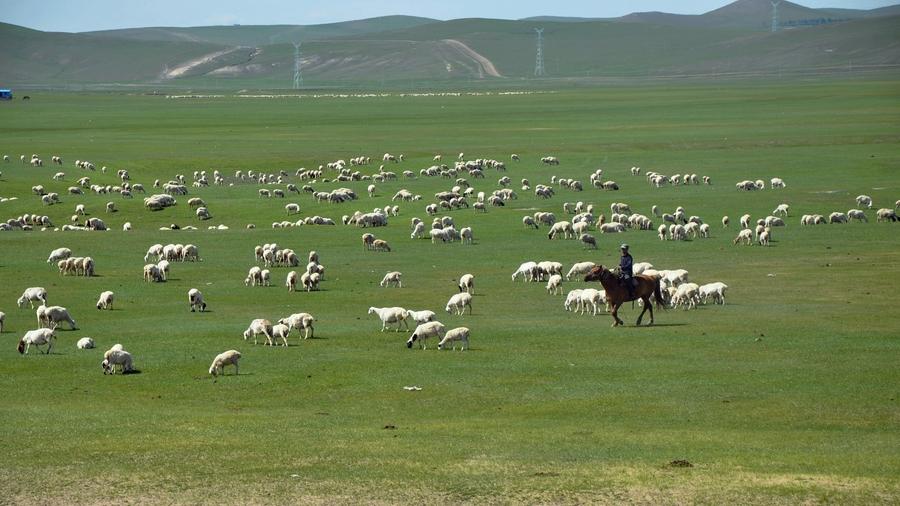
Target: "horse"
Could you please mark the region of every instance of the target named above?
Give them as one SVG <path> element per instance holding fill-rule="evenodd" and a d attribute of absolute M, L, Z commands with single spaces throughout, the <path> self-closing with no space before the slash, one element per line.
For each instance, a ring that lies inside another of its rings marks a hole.
<path fill-rule="evenodd" d="M 642 275 L 633 276 L 638 283 L 633 292 L 634 295 L 630 297 L 627 288 L 617 276 L 601 265 L 595 267 L 585 275 L 584 282 L 599 281 L 602 285 L 606 294 L 606 298 L 611 308 L 611 315 L 614 319 L 613 327 L 625 324 L 617 315 L 618 309 L 623 303 L 640 299 L 643 303 L 643 309 L 637 320 L 636 325 L 640 325 L 645 312 L 649 309 L 650 313 L 650 325 L 654 323 L 653 309 L 650 300 L 651 295 L 656 297 L 657 307 L 665 309 L 664 302 L 659 279 Z"/>

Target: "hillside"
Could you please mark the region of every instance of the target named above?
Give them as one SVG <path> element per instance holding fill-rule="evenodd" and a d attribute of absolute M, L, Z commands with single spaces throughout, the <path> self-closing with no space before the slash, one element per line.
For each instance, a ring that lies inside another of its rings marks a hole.
<path fill-rule="evenodd" d="M 274 25 L 260 26 L 244 25 L 193 27 L 155 27 L 86 32 L 87 35 L 146 41 L 187 41 L 226 45 L 253 46 L 310 41 L 357 35 L 409 28 L 438 21 L 433 19 L 410 16 L 387 16 L 382 17 L 318 25 Z"/>
<path fill-rule="evenodd" d="M 811 26 L 799 24 L 805 16 L 822 13 L 783 2 L 785 21 L 799 26 L 774 33 L 741 25 L 753 19 L 760 23 L 766 8 L 757 0 L 740 0 L 700 16 L 683 16 L 661 13 L 636 14 L 616 20 L 596 20 L 565 18 L 535 20 L 461 19 L 446 21 L 396 16 L 316 26 L 243 26 L 183 28 L 145 28 L 76 34 L 42 32 L 0 22 L 0 70 L 0 85 L 44 87 L 142 85 L 167 88 L 287 88 L 291 82 L 294 64 L 293 41 L 304 40 L 301 62 L 305 86 L 367 86 L 399 83 L 404 86 L 533 77 L 535 28 L 544 28 L 544 63 L 548 78 L 641 78 L 705 74 L 756 74 L 811 69 L 900 65 L 900 16 L 867 15 L 852 21 Z M 879 14 L 888 14 L 898 9 L 878 9 Z"/>

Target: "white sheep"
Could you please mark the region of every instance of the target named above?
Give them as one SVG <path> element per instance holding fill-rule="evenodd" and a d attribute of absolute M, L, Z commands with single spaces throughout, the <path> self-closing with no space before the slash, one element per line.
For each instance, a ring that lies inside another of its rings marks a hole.
<path fill-rule="evenodd" d="M 432 321 L 436 318 L 436 314 L 432 311 L 428 310 L 415 311 L 409 310 L 407 312 L 409 318 L 416 322 L 417 325 L 425 323 Z"/>
<path fill-rule="evenodd" d="M 285 318 L 279 319 L 277 323 L 287 325 L 291 331 L 296 327 L 305 340 L 314 335 L 314 325 L 315 319 L 310 313 L 295 313 Z"/>
<path fill-rule="evenodd" d="M 56 337 L 53 329 L 41 328 L 39 329 L 28 331 L 19 341 L 17 348 L 20 354 L 27 354 L 30 346 L 34 345 L 36 347 L 46 344 L 47 348 L 44 354 L 49 354 L 51 350 L 53 339 Z"/>
<path fill-rule="evenodd" d="M 71 249 L 63 247 L 55 249 L 51 252 L 46 262 L 54 264 L 60 260 L 64 260 L 69 258 L 73 255 Z"/>
<path fill-rule="evenodd" d="M 460 277 L 458 284 L 459 291 L 462 292 L 464 291 L 470 294 L 474 294 L 474 275 L 470 274 L 465 274 Z"/>
<path fill-rule="evenodd" d="M 537 263 L 532 261 L 528 261 L 521 264 L 517 270 L 513 273 L 511 277 L 512 281 L 516 281 L 517 278 L 521 275 L 524 280 L 528 281 L 532 281 L 535 277 L 537 267 Z"/>
<path fill-rule="evenodd" d="M 772 214 L 777 215 L 788 216 L 790 206 L 787 204 L 782 203 L 778 205 Z"/>
<path fill-rule="evenodd" d="M 740 241 L 747 245 L 751 244 L 753 236 L 753 230 L 748 228 L 744 228 L 738 234 L 733 241 L 733 244 L 737 245 Z"/>
<path fill-rule="evenodd" d="M 272 324 L 269 320 L 263 319 L 253 319 L 251 322 L 249 327 L 244 331 L 243 336 L 244 340 L 248 340 L 250 337 L 254 337 L 254 345 L 257 345 L 257 336 L 261 334 L 265 336 L 266 340 L 265 344 L 273 345 Z"/>
<path fill-rule="evenodd" d="M 241 353 L 236 350 L 228 350 L 216 356 L 213 361 L 209 369 L 209 374 L 213 376 L 214 378 L 221 374 L 224 374 L 224 366 L 229 365 L 234 365 L 235 369 L 235 375 L 239 375 L 239 367 L 238 362 L 241 357 Z"/>
<path fill-rule="evenodd" d="M 104 353 L 104 360 L 100 363 L 105 375 L 106 374 L 114 375 L 119 368 L 123 374 L 134 371 L 132 354 L 124 350 L 113 348 Z"/>
<path fill-rule="evenodd" d="M 22 295 L 17 301 L 18 307 L 23 309 L 25 305 L 28 302 L 33 310 L 34 308 L 34 302 L 39 302 L 39 305 L 47 305 L 47 290 L 42 287 L 29 287 L 24 291 Z"/>
<path fill-rule="evenodd" d="M 401 323 L 408 331 L 408 324 L 407 320 L 409 316 L 408 311 L 400 307 L 388 307 L 382 308 L 370 307 L 368 310 L 368 314 L 377 314 L 382 322 L 382 333 L 386 330 L 389 324 L 394 323 L 398 324 L 396 330 L 398 333 L 401 329 Z"/>
<path fill-rule="evenodd" d="M 672 298 L 673 307 L 677 308 L 679 304 L 684 304 L 686 310 L 693 308 L 695 308 L 699 299 L 699 286 L 694 283 L 684 283 L 678 286 Z"/>
<path fill-rule="evenodd" d="M 581 299 L 582 289 L 573 289 L 568 292 L 564 305 L 565 311 L 578 311 L 581 307 Z"/>
<path fill-rule="evenodd" d="M 860 195 L 855 198 L 857 205 L 861 207 L 871 208 L 873 204 L 872 201 L 872 197 L 867 195 Z"/>
<path fill-rule="evenodd" d="M 573 264 L 569 271 L 565 276 L 566 280 L 571 280 L 573 276 L 578 276 L 580 277 L 586 274 L 597 265 L 593 262 L 586 261 L 588 262 L 580 262 Z"/>
<path fill-rule="evenodd" d="M 848 221 L 855 219 L 858 221 L 866 222 L 868 221 L 864 211 L 857 209 L 851 209 L 847 211 Z"/>
<path fill-rule="evenodd" d="M 580 314 L 584 314 L 586 310 L 591 312 L 594 315 L 598 315 L 600 311 L 600 306 L 606 304 L 606 297 L 605 290 L 599 290 L 590 288 L 580 290 L 578 307 L 580 310 Z"/>
<path fill-rule="evenodd" d="M 0 333 L 2 333 L 3 329 L 5 323 L 6 315 L 4 312 L 0 311 Z"/>
<path fill-rule="evenodd" d="M 100 296 L 96 304 L 97 310 L 112 310 L 113 308 L 114 293 L 111 291 L 105 291 L 100 294 Z"/>
<path fill-rule="evenodd" d="M 67 322 L 69 325 L 71 330 L 76 330 L 77 329 L 75 321 L 70 315 L 66 308 L 59 306 L 46 306 L 42 305 L 37 308 L 36 313 L 39 325 L 39 326 L 54 329 L 58 327 L 61 322 Z"/>
<path fill-rule="evenodd" d="M 207 305 L 204 300 L 203 294 L 199 290 L 195 288 L 191 288 L 188 292 L 189 303 L 191 312 L 199 311 L 203 313 L 206 309 Z"/>
<path fill-rule="evenodd" d="M 562 283 L 562 276 L 558 274 L 554 274 L 550 276 L 546 286 L 547 291 L 551 294 L 562 294 L 562 289 L 561 285 Z"/>
<path fill-rule="evenodd" d="M 466 292 L 462 292 L 453 295 L 449 300 L 445 308 L 448 313 L 454 312 L 458 315 L 462 315 L 467 307 L 469 308 L 469 314 L 472 315 L 472 295 Z"/>
<path fill-rule="evenodd" d="M 708 299 L 712 299 L 714 303 L 725 304 L 725 293 L 729 286 L 721 282 L 715 282 L 702 285 L 699 288 L 699 296 L 703 303 L 706 303 Z"/>
<path fill-rule="evenodd" d="M 93 339 L 89 337 L 82 337 L 77 341 L 76 346 L 77 349 L 92 349 L 95 347 L 95 343 Z"/>
<path fill-rule="evenodd" d="M 288 339 L 291 329 L 288 325 L 279 323 L 272 327 L 272 334 L 276 341 L 279 338 L 283 341 L 283 346 L 288 347 Z"/>
<path fill-rule="evenodd" d="M 257 286 L 262 284 L 262 280 L 261 275 L 262 270 L 259 266 L 254 266 L 249 269 L 247 277 L 245 279 L 245 286 Z"/>
<path fill-rule="evenodd" d="M 402 288 L 402 282 L 401 278 L 402 274 L 397 271 L 392 271 L 387 273 L 386 273 L 380 284 L 381 287 L 386 287 L 391 285 L 395 285 L 399 288 Z"/>
<path fill-rule="evenodd" d="M 436 337 L 442 340 L 446 332 L 445 326 L 441 323 L 436 321 L 432 321 L 417 326 L 413 333 L 406 343 L 408 348 L 412 348 L 414 341 L 420 341 L 423 351 L 426 347 L 426 340 L 432 337 Z"/>
<path fill-rule="evenodd" d="M 156 264 L 146 264 L 143 269 L 143 277 L 144 281 L 151 282 L 162 282 L 164 279 L 161 272 Z"/>
<path fill-rule="evenodd" d="M 452 343 L 452 349 L 455 350 L 456 342 L 460 342 L 461 346 L 460 351 L 466 350 L 469 345 L 470 330 L 465 327 L 460 327 L 448 330 L 440 341 L 437 349 L 442 350 L 448 343 Z"/>
<path fill-rule="evenodd" d="M 296 271 L 290 271 L 287 275 L 285 285 L 290 292 L 296 291 L 297 286 L 298 282 L 298 275 Z"/>

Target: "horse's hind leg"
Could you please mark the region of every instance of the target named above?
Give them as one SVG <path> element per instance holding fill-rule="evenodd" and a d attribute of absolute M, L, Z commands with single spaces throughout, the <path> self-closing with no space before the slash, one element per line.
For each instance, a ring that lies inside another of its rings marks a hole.
<path fill-rule="evenodd" d="M 643 308 L 643 309 L 639 315 L 636 322 L 636 326 L 640 326 L 643 316 L 647 310 L 649 306 L 649 302 L 646 298 L 642 298 Z M 651 322 L 652 320 L 652 308 L 651 310 Z"/>
<path fill-rule="evenodd" d="M 624 323 L 618 318 L 617 312 L 620 305 L 618 304 L 613 304 L 612 309 L 611 315 L 614 319 L 614 324 L 611 326 L 615 327 L 622 324 Z"/>

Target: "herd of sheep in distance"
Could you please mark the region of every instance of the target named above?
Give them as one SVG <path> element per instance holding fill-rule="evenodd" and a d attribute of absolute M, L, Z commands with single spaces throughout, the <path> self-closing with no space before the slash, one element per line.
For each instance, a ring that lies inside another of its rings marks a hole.
<path fill-rule="evenodd" d="M 193 188 L 251 183 L 270 187 L 257 189 L 258 198 L 285 198 L 289 195 L 308 195 L 317 201 L 339 204 L 360 200 L 351 188 L 316 191 L 312 185 L 331 182 L 369 181 L 367 196 L 376 197 L 379 183 L 422 177 L 442 178 L 451 181 L 449 190 L 439 192 L 423 208 L 431 223 L 415 216 L 410 222 L 410 239 L 428 239 L 433 243 L 473 244 L 474 236 L 472 226 L 458 227 L 449 211 L 466 208 L 482 214 L 518 198 L 511 177 L 502 174 L 493 192 L 476 191 L 474 184 L 487 178 L 486 172 L 506 173 L 506 162 L 490 159 L 467 160 L 462 152 L 452 165 L 442 164 L 442 155 L 433 156 L 434 165 L 417 171 L 405 170 L 399 174 L 385 169 L 386 164 L 403 162 L 405 156 L 385 153 L 378 171 L 362 172 L 372 159 L 362 156 L 295 171 L 296 183 L 288 182 L 289 174 L 237 170 L 230 179 L 219 171 L 195 171 L 190 186 L 182 173 L 167 182 L 155 180 L 151 187 L 161 192 L 144 198 L 144 206 L 153 213 L 174 205 Z M 648 216 L 634 211 L 626 203 L 612 202 L 609 217 L 588 202 L 563 202 L 559 220 L 554 212 L 539 211 L 520 219 L 526 230 L 546 227 L 548 240 L 562 239 L 577 240 L 586 249 L 597 249 L 597 240 L 590 232 L 605 234 L 637 230 L 655 231 L 661 241 L 711 238 L 709 223 L 679 207 L 668 213 L 653 205 Z M 248 286 L 271 286 L 274 267 L 298 268 L 286 274 L 284 286 L 290 291 L 316 291 L 325 280 L 325 270 L 316 251 L 307 253 L 305 267 L 296 251 L 273 244 L 257 245 L 253 255 L 258 264 L 251 267 L 243 283 Z M 468 349 L 470 334 L 469 327 L 445 328 L 432 310 L 411 310 L 401 307 L 370 307 L 367 313 L 377 315 L 383 330 L 413 331 L 405 344 L 411 349 L 417 342 L 423 350 L 431 337 L 438 341 L 437 348 Z M 726 284 L 720 281 L 700 285 L 691 282 L 685 269 L 657 269 L 648 262 L 634 263 L 634 274 L 658 278 L 666 305 L 690 309 L 704 303 L 725 304 Z M 48 292 L 42 287 L 27 287 L 17 302 L 19 309 L 29 306 L 36 311 L 38 328 L 26 332 L 16 345 L 19 352 L 26 355 L 32 346 L 50 354 L 58 327 L 63 323 L 76 330 L 76 321 L 65 307 L 48 305 Z M 75 198 L 87 192 L 130 198 L 147 192 L 142 184 L 130 182 L 129 170 L 117 170 L 118 185 L 93 185 L 90 176 L 79 174 L 73 186 L 51 193 L 40 183 L 31 188 L 41 206 L 61 205 L 60 192 Z M 297 313 L 278 319 L 276 324 L 265 318 L 253 319 L 242 335 L 245 341 L 287 346 L 289 337 L 296 328 L 303 340 L 313 336 L 315 317 L 308 313 Z M 561 262 L 528 260 L 511 274 L 512 281 L 545 282 L 548 293 L 561 296 L 563 280 L 579 279 L 598 266 L 593 262 L 575 262 L 566 272 Z M 201 262 L 200 249 L 194 244 L 153 244 L 144 255 L 143 280 L 149 283 L 165 283 L 176 262 Z M 43 213 L 27 214 L 0 222 L 0 231 L 105 231 L 110 229 L 100 217 L 86 218 L 85 204 L 76 204 L 70 222 L 58 227 Z M 768 216 L 753 220 L 750 214 L 742 214 L 733 244 L 769 246 L 774 229 L 785 226 L 791 207 L 781 202 Z M 866 211 L 873 209 L 873 199 L 867 195 L 858 195 L 855 208 L 823 214 L 803 214 L 799 221 L 803 226 L 868 221 Z M 94 276 L 96 266 L 91 256 L 76 256 L 71 249 L 63 247 L 53 250 L 46 260 L 64 276 Z M 565 296 L 564 310 L 583 314 L 599 315 L 606 302 L 604 290 L 586 288 L 570 290 Z M 558 191 L 583 192 L 586 184 L 579 180 L 552 176 L 544 183 L 533 184 L 526 178 L 520 180 L 520 192 L 530 192 L 542 199 L 552 199 Z M 400 214 L 400 205 L 393 204 L 367 212 L 359 211 L 340 217 L 342 225 L 370 229 L 387 226 L 390 219 Z M 471 311 L 476 277 L 468 272 L 459 278 L 458 291 L 449 298 L 444 311 L 461 316 Z M 133 356 L 118 343 L 105 352 L 101 365 L 104 374 L 134 372 Z M 650 187 L 713 184 L 708 175 L 644 173 Z M 216 355 L 208 371 L 214 378 L 232 364 L 237 375 L 241 352 L 232 349 Z M 272 229 L 314 225 L 336 226 L 335 219 L 319 216 L 273 221 Z M 588 185 L 598 190 L 617 191 L 620 185 L 605 178 L 602 168 L 587 174 Z M 365 250 L 391 252 L 392 246 L 369 231 L 361 235 Z M 197 196 L 186 201 L 200 222 L 212 218 L 211 206 Z M 190 312 L 207 310 L 203 294 L 194 287 L 187 292 Z M 876 221 L 898 221 L 899 199 L 893 207 L 875 210 Z M 424 197 L 402 188 L 392 196 L 393 203 L 421 202 Z M 744 180 L 735 184 L 738 191 L 761 191 L 767 188 L 765 180 Z M 386 272 L 379 286 L 402 288 L 402 272 Z M 102 291 L 96 303 L 97 310 L 111 310 L 116 296 L 112 291 Z M 20 162 L 40 169 L 44 162 L 37 154 L 19 157 Z M 74 168 L 86 174 L 98 170 L 91 161 L 75 160 Z M 68 175 L 61 171 L 52 175 L 47 183 L 64 185 Z M 76 343 L 78 349 L 94 349 L 94 339 L 85 336 Z M 300 215 L 299 203 L 284 204 L 285 216 Z M 770 190 L 785 189 L 786 183 L 776 176 L 767 183 Z M 544 156 L 540 163 L 555 167 L 561 162 L 554 156 Z M 118 213 L 115 201 L 106 203 L 105 213 Z M 180 229 L 189 230 L 199 227 L 171 225 L 160 230 Z M 635 178 L 641 175 L 641 168 L 633 166 L 628 173 Z M 62 157 L 53 154 L 51 163 L 62 167 Z M 732 219 L 723 215 L 720 226 L 727 229 Z M 123 222 L 122 229 L 127 232 L 134 230 L 130 222 Z M 0 311 L 0 332 L 7 316 Z M 19 197 L 0 197 L 0 204 Z M 513 153 L 511 163 L 520 162 L 520 157 Z M 224 224 L 207 228 L 228 230 Z M 3 155 L 4 162 L 11 163 L 9 155 Z"/>

